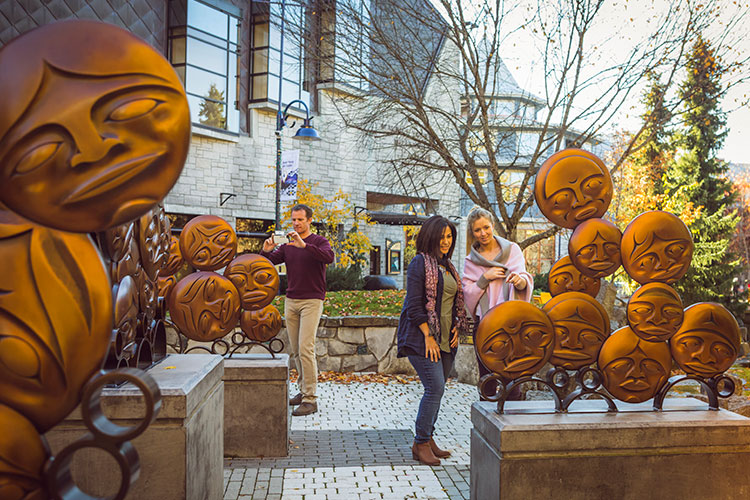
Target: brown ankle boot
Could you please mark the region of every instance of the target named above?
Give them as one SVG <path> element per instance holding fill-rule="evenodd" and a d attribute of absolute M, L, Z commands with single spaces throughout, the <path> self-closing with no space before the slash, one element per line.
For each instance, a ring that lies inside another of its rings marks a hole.
<path fill-rule="evenodd" d="M 446 458 L 450 456 L 451 452 L 449 451 L 440 449 L 435 442 L 433 438 L 430 438 L 429 444 L 432 452 L 438 458 Z"/>
<path fill-rule="evenodd" d="M 433 466 L 440 465 L 440 461 L 433 453 L 430 447 L 429 442 L 419 444 L 415 441 L 412 447 L 412 454 L 414 459 L 426 465 Z"/>

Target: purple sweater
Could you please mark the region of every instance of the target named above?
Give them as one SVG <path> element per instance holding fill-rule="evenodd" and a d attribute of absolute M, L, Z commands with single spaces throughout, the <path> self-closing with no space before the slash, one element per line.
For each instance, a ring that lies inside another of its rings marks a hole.
<path fill-rule="evenodd" d="M 306 243 L 306 248 L 298 248 L 289 244 L 284 244 L 269 253 L 261 251 L 261 255 L 268 258 L 274 264 L 286 263 L 288 282 L 286 297 L 293 299 L 319 299 L 324 300 L 326 289 L 326 265 L 332 263 L 334 259 L 334 254 L 327 239 L 317 234 L 312 233 L 302 240 Z"/>

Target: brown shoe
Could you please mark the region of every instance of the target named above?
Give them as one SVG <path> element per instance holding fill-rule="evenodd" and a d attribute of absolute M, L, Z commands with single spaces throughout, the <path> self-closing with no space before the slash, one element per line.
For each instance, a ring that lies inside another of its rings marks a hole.
<path fill-rule="evenodd" d="M 435 443 L 433 438 L 430 438 L 429 444 L 432 452 L 438 458 L 446 458 L 451 456 L 451 452 L 449 451 L 440 449 Z"/>
<path fill-rule="evenodd" d="M 433 466 L 440 465 L 440 461 L 433 453 L 430 447 L 430 443 L 428 442 L 419 444 L 415 441 L 412 447 L 412 455 L 414 459 L 426 465 Z"/>
<path fill-rule="evenodd" d="M 293 397 L 289 399 L 289 405 L 292 406 L 296 406 L 301 404 L 303 396 L 302 393 L 299 393 Z"/>
<path fill-rule="evenodd" d="M 309 415 L 313 413 L 317 412 L 318 409 L 316 401 L 312 403 L 308 402 L 302 402 L 292 413 L 293 416 L 302 416 Z"/>

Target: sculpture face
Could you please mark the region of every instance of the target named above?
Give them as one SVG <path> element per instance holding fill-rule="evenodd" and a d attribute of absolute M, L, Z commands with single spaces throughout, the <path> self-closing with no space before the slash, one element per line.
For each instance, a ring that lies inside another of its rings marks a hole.
<path fill-rule="evenodd" d="M 42 26 L 15 39 L 0 51 L 0 67 L 14 69 L 1 71 L 0 92 L 5 102 L 0 109 L 0 198 L 14 211 L 39 223 L 62 230 L 80 232 L 100 231 L 129 221 L 143 214 L 161 200 L 176 182 L 186 158 L 190 134 L 190 120 L 187 101 L 182 85 L 170 64 L 153 48 L 127 31 L 108 24 L 86 21 L 67 21 Z"/>
<path fill-rule="evenodd" d="M 171 236 L 169 246 L 167 262 L 163 269 L 160 272 L 160 277 L 164 277 L 174 275 L 182 266 L 184 261 L 183 260 L 179 244 L 179 239 L 175 236 Z"/>
<path fill-rule="evenodd" d="M 140 217 L 138 224 L 138 243 L 142 266 L 147 275 L 150 280 L 155 281 L 161 267 L 162 255 L 161 231 L 158 210 L 158 206 Z"/>
<path fill-rule="evenodd" d="M 602 161 L 591 153 L 578 149 L 571 148 L 560 151 L 554 154 L 544 162 L 537 175 L 534 188 L 535 199 L 542 213 L 554 224 L 571 229 L 587 219 L 601 217 L 606 211 L 612 198 L 613 188 L 610 174 Z"/>
<path fill-rule="evenodd" d="M 683 307 L 681 299 L 675 290 L 666 284 L 656 282 L 644 285 L 637 289 L 629 301 L 627 307 L 627 320 L 636 335 L 647 341 L 666 341 L 678 330 L 683 320 Z"/>
<path fill-rule="evenodd" d="M 639 403 L 654 397 L 661 387 L 667 382 L 672 362 L 669 348 L 665 342 L 647 342 L 635 335 L 631 328 L 626 326 L 614 332 L 604 343 L 598 356 L 598 365 L 602 371 L 604 387 L 616 398 L 629 403 Z"/>
<path fill-rule="evenodd" d="M 583 275 L 573 264 L 569 256 L 566 256 L 561 258 L 554 264 L 549 273 L 549 284 L 550 292 L 553 297 L 566 292 L 582 292 L 595 298 L 600 288 L 600 280 Z"/>
<path fill-rule="evenodd" d="M 109 345 L 112 328 L 112 290 L 103 262 L 93 242 L 88 236 L 47 229 L 25 220 L 0 205 L 0 261 L 4 264 L 0 276 L 0 398 L 0 407 L 6 405 L 25 415 L 41 433 L 56 424 L 78 404 L 81 387 L 99 367 Z"/>
<path fill-rule="evenodd" d="M 578 292 L 569 292 L 557 296 L 546 303 L 543 309 L 547 314 L 554 327 L 555 333 L 554 349 L 550 361 L 553 365 L 573 370 L 589 365 L 595 362 L 602 344 L 608 336 L 610 331 L 608 315 L 602 306 L 594 299 L 588 295 Z"/>
<path fill-rule="evenodd" d="M 721 374 L 729 368 L 736 359 L 740 351 L 740 333 L 738 324 L 729 311 L 719 304 L 715 303 L 698 303 L 687 308 L 684 313 L 684 319 L 682 325 L 675 335 L 670 339 L 670 346 L 674 360 L 686 373 L 708 378 Z"/>
<path fill-rule="evenodd" d="M 191 219 L 185 226 L 180 236 L 180 248 L 183 258 L 192 266 L 200 270 L 215 270 L 226 266 L 235 256 L 237 245 L 236 233 L 225 220 L 215 216 L 205 215 Z"/>
<path fill-rule="evenodd" d="M 129 252 L 136 230 L 134 222 L 130 222 L 108 229 L 99 235 L 102 247 L 111 261 L 118 262 Z"/>
<path fill-rule="evenodd" d="M 126 276 L 118 285 L 114 305 L 114 330 L 119 332 L 124 346 L 134 341 L 136 336 L 137 317 L 139 312 L 139 294 L 135 282 L 131 276 Z"/>
<path fill-rule="evenodd" d="M 525 301 L 509 301 L 500 304 L 489 311 L 479 324 L 475 337 L 475 348 L 483 364 L 490 370 L 506 378 L 511 379 L 533 374 L 549 360 L 554 346 L 554 330 L 551 321 L 543 311 Z"/>
<path fill-rule="evenodd" d="M 48 498 L 48 494 L 43 484 L 42 472 L 44 464 L 48 457 L 48 451 L 39 434 L 31 422 L 22 415 L 12 409 L 0 404 L 0 422 L 7 431 L 0 436 L 0 498 L 7 500 L 40 500 Z"/>
<path fill-rule="evenodd" d="M 568 247 L 569 255 L 574 266 L 587 276 L 597 278 L 608 276 L 615 272 L 621 264 L 620 249 L 620 242 L 622 235 L 615 225 L 603 219 L 589 219 L 578 226 L 571 236 Z"/>
<path fill-rule="evenodd" d="M 172 275 L 163 278 L 159 277 L 157 283 L 158 289 L 158 296 L 167 299 L 176 284 L 176 277 Z"/>
<path fill-rule="evenodd" d="M 693 251 L 693 244 L 690 232 L 683 222 L 673 214 L 661 211 L 650 211 L 640 215 L 633 220 L 624 231 L 621 245 L 622 263 L 627 273 L 636 281 L 641 284 L 657 281 L 667 283 L 673 283 L 682 277 L 688 270 L 691 262 Z"/>
<path fill-rule="evenodd" d="M 255 341 L 264 342 L 270 340 L 278 334 L 282 326 L 282 321 L 280 313 L 276 307 L 269 305 L 259 310 L 243 311 L 241 315 L 240 322 L 241 329 L 248 338 Z"/>
<path fill-rule="evenodd" d="M 231 280 L 239 292 L 241 297 L 242 308 L 246 310 L 262 309 L 271 303 L 277 294 L 279 287 L 279 275 L 272 263 L 264 257 L 256 254 L 244 254 L 234 259 L 226 268 L 224 275 Z"/>
<path fill-rule="evenodd" d="M 177 283 L 168 298 L 168 306 L 172 320 L 182 333 L 189 338 L 198 341 L 211 341 L 227 334 L 237 325 L 240 313 L 240 300 L 238 292 L 230 280 L 218 274 L 211 272 L 196 272 L 185 277 Z"/>

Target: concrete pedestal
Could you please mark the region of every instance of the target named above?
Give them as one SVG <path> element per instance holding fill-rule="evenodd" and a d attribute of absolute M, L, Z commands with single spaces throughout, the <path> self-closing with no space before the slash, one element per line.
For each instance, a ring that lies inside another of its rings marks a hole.
<path fill-rule="evenodd" d="M 132 442 L 140 457 L 140 476 L 129 492 L 127 499 L 160 499 L 217 500 L 223 498 L 223 409 L 224 405 L 223 358 L 217 355 L 200 354 L 180 355 L 172 354 L 147 371 L 159 385 L 162 395 L 162 408 L 157 418 L 146 431 Z M 109 456 L 97 450 L 86 449 L 76 453 L 72 466 L 73 476 L 82 491 L 100 496 L 114 494 L 120 482 L 119 470 Z M 118 388 L 104 389 L 101 398 L 105 413 L 115 424 L 130 425 L 143 414 L 140 392 L 130 384 Z M 71 415 L 45 435 L 54 453 L 81 436 L 87 430 L 82 422 L 80 410 L 76 409 Z"/>
<path fill-rule="evenodd" d="M 224 380 L 225 392 L 224 423 L 224 454 L 228 457 L 282 457 L 288 454 L 291 408 L 288 404 L 289 394 L 288 384 L 289 370 L 289 356 L 285 354 L 277 354 L 274 359 L 267 354 L 236 354 L 225 360 Z"/>
<path fill-rule="evenodd" d="M 577 412 L 565 414 L 533 413 L 544 408 L 551 409 L 551 401 L 508 402 L 505 409 L 530 413 L 500 415 L 496 413 L 496 403 L 477 402 L 472 407 L 471 462 L 471 498 L 475 500 L 506 499 L 654 499 L 718 499 L 750 498 L 750 419 L 727 411 L 691 411 L 686 408 L 706 408 L 705 404 L 693 399 L 668 399 L 665 408 L 683 408 L 677 411 L 649 412 L 650 404 L 640 405 L 620 404 L 621 413 L 584 413 L 577 410 L 606 410 L 602 400 L 579 401 L 573 404 Z"/>

